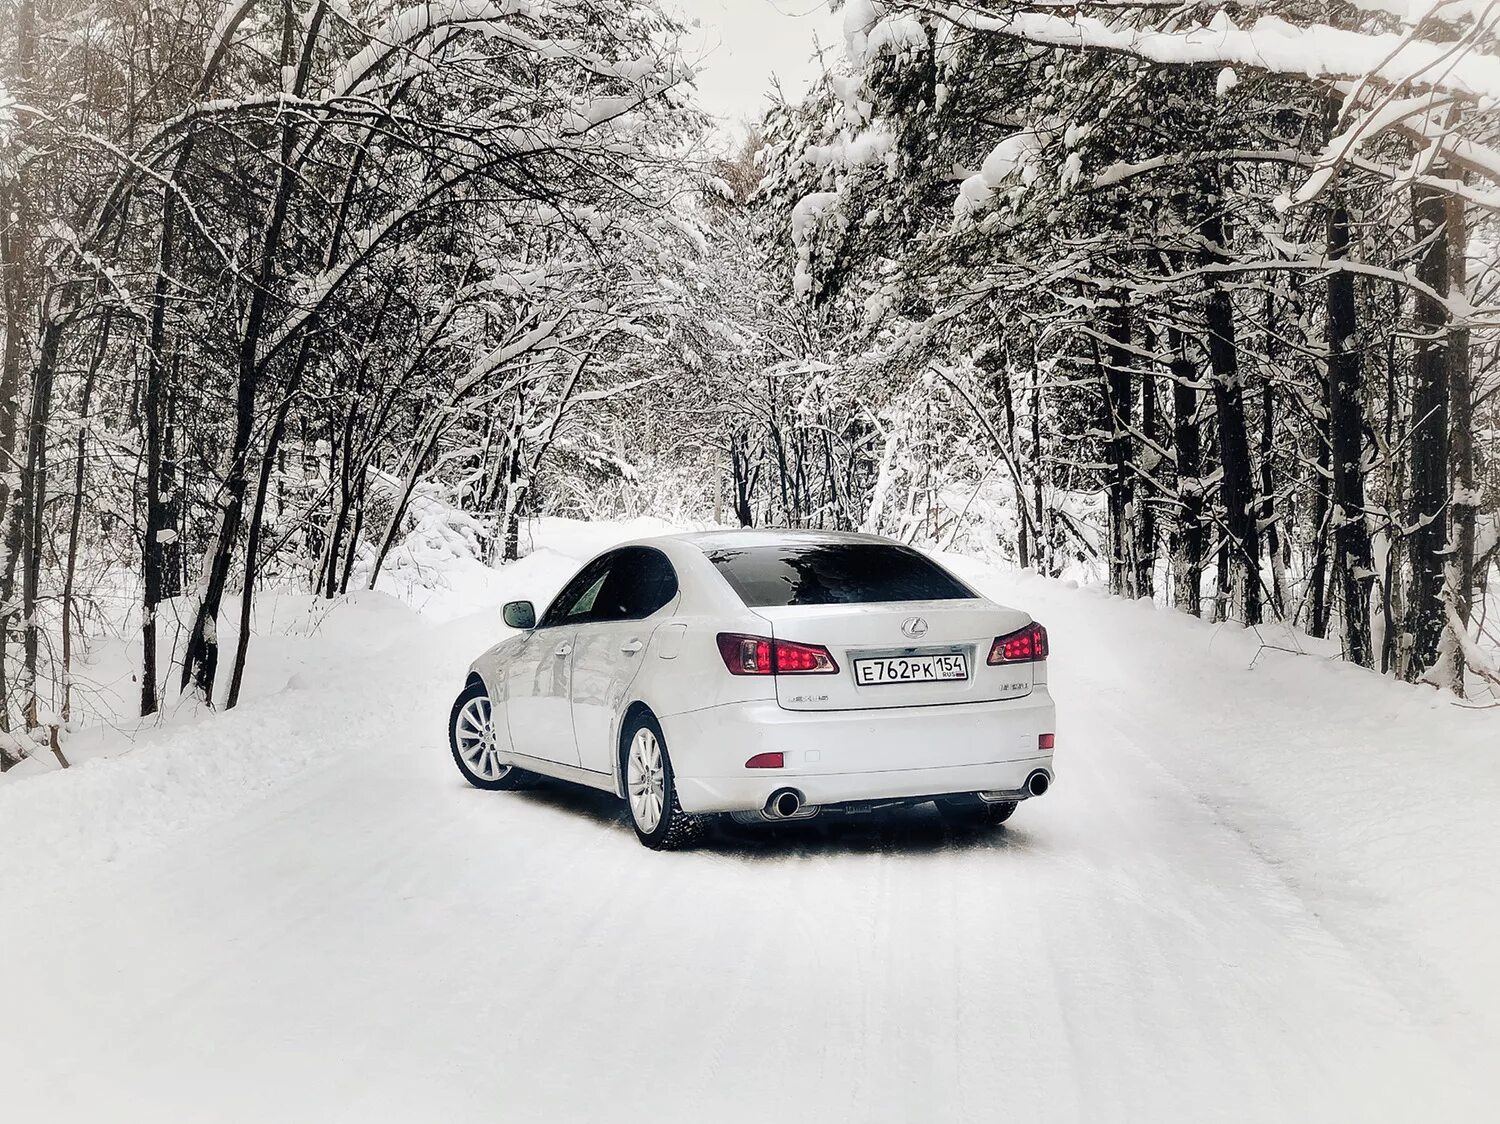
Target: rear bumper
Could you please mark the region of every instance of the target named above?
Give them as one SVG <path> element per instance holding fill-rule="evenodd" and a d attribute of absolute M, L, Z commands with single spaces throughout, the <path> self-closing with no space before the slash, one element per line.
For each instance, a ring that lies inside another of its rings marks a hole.
<path fill-rule="evenodd" d="M 825 805 L 856 801 L 896 800 L 965 792 L 1023 793 L 1029 776 L 1039 768 L 1052 774 L 1052 752 L 1038 750 L 1038 735 L 1055 732 L 1055 709 L 1044 685 L 1025 698 L 992 703 L 860 711 L 816 712 L 782 710 L 775 702 L 736 703 L 660 719 L 670 749 L 679 798 L 685 811 L 699 813 L 761 810 L 774 792 L 788 787 L 797 790 L 806 804 Z M 745 769 L 746 760 L 765 752 L 782 752 L 786 765 L 779 769 Z"/>

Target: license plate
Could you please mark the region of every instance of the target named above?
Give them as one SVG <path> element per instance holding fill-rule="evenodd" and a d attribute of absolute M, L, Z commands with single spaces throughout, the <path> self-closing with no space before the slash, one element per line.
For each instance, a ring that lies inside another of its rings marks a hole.
<path fill-rule="evenodd" d="M 944 681 L 960 681 L 969 679 L 967 659 L 963 653 L 919 655 L 857 659 L 853 661 L 856 683 L 861 686 Z"/>

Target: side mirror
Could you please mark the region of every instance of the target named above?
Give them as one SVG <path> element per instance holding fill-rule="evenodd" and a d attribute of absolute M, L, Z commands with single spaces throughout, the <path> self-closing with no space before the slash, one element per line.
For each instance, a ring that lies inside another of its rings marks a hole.
<path fill-rule="evenodd" d="M 503 608 L 503 621 L 509 627 L 521 630 L 530 630 L 536 627 L 536 618 L 533 603 L 524 600 L 506 603 Z"/>

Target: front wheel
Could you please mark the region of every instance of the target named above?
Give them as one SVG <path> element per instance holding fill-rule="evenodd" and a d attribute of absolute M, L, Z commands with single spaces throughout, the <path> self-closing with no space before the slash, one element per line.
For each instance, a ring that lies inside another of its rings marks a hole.
<path fill-rule="evenodd" d="M 684 813 L 678 800 L 671 762 L 660 726 L 652 715 L 644 712 L 627 723 L 622 738 L 623 772 L 631 821 L 640 842 L 652 850 L 677 850 L 688 846 L 701 837 L 707 821 L 705 817 Z"/>
<path fill-rule="evenodd" d="M 997 826 L 1007 821 L 1018 807 L 1018 801 L 987 802 L 976 796 L 968 798 L 950 798 L 937 800 L 936 805 L 943 818 L 956 826 L 971 827 Z"/>
<path fill-rule="evenodd" d="M 476 681 L 468 685 L 455 702 L 451 711 L 449 729 L 453 758 L 461 773 L 472 786 L 488 790 L 512 790 L 529 786 L 531 776 L 518 768 L 501 762 L 498 737 L 495 730 L 493 705 L 482 683 Z"/>

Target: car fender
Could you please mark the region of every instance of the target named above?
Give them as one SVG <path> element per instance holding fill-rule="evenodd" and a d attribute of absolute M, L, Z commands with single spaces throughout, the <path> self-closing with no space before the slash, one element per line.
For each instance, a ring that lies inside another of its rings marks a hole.
<path fill-rule="evenodd" d="M 622 799 L 626 799 L 625 782 L 622 764 L 623 752 L 623 733 L 627 719 L 638 710 L 644 710 L 651 713 L 660 722 L 655 710 L 649 703 L 637 697 L 632 697 L 631 701 L 624 705 L 614 719 L 613 728 L 613 741 L 616 750 L 611 759 L 611 772 L 613 789 L 616 795 Z"/>
<path fill-rule="evenodd" d="M 477 677 L 483 684 L 492 706 L 498 714 L 503 715 L 505 704 L 504 677 L 501 673 L 505 661 L 521 649 L 530 633 L 522 633 L 507 637 L 485 651 L 470 664 L 466 676 L 466 680 Z M 503 724 L 497 722 L 497 728 L 506 729 Z"/>

